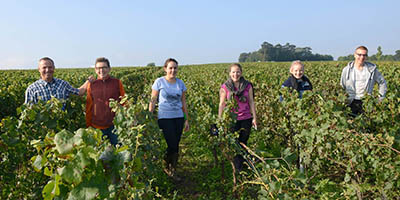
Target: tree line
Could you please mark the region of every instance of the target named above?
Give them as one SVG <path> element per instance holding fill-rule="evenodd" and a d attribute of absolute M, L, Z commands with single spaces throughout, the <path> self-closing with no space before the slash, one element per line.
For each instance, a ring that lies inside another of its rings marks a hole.
<path fill-rule="evenodd" d="M 263 42 L 260 49 L 256 51 L 247 53 L 241 53 L 239 57 L 239 62 L 248 62 L 271 61 L 291 61 L 295 60 L 310 61 L 332 61 L 334 56 L 329 55 L 313 54 L 310 47 L 296 47 L 295 45 L 287 43 L 284 45 L 279 44 L 273 45 L 267 42 Z"/>
<path fill-rule="evenodd" d="M 400 61 L 400 50 L 395 51 L 395 54 L 393 55 L 383 55 L 382 49 L 381 46 L 378 46 L 377 51 L 377 53 L 373 55 L 368 57 L 368 60 L 373 61 Z M 349 61 L 354 60 L 354 55 L 352 54 L 350 54 L 346 56 L 342 56 L 338 57 L 338 61 Z"/>

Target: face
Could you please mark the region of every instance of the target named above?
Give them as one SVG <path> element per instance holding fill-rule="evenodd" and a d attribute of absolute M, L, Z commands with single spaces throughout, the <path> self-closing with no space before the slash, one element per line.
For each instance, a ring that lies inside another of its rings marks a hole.
<path fill-rule="evenodd" d="M 366 50 L 362 49 L 357 49 L 355 52 L 354 56 L 355 58 L 355 62 L 361 64 L 363 64 L 366 60 L 368 55 L 367 54 L 368 52 Z"/>
<path fill-rule="evenodd" d="M 54 68 L 55 68 L 53 63 L 49 60 L 42 60 L 39 62 L 39 66 L 38 69 L 40 73 L 41 79 L 45 81 L 50 82 L 53 78 Z"/>
<path fill-rule="evenodd" d="M 96 73 L 98 76 L 98 78 L 103 79 L 108 77 L 109 73 L 111 70 L 111 69 L 107 64 L 106 62 L 98 62 L 97 64 L 96 62 L 95 69 Z"/>
<path fill-rule="evenodd" d="M 303 66 L 299 64 L 296 64 L 292 66 L 290 70 L 291 74 L 297 79 L 299 79 L 303 76 L 304 72 L 304 68 Z"/>
<path fill-rule="evenodd" d="M 177 73 L 178 69 L 178 67 L 176 63 L 171 61 L 171 62 L 168 63 L 167 67 L 164 67 L 164 70 L 166 73 L 167 78 L 176 78 Z"/>
<path fill-rule="evenodd" d="M 230 74 L 229 72 L 230 77 L 234 82 L 238 82 L 239 81 L 241 76 L 242 76 L 242 72 L 238 66 L 232 66 L 230 69 Z"/>

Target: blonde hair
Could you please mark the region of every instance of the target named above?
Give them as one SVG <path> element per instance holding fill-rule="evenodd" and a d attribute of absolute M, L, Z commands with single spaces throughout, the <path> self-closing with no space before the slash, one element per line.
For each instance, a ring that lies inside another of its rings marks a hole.
<path fill-rule="evenodd" d="M 290 73 L 295 65 L 299 65 L 302 66 L 302 67 L 304 71 L 304 65 L 300 60 L 296 60 L 292 62 L 290 68 Z"/>

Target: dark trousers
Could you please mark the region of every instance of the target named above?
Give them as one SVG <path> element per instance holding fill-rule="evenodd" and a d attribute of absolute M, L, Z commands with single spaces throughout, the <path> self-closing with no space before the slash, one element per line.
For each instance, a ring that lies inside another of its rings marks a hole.
<path fill-rule="evenodd" d="M 246 145 L 249 138 L 252 125 L 252 118 L 244 120 L 238 120 L 233 128 L 233 130 L 234 132 L 239 131 L 239 135 L 238 142 L 240 142 Z M 234 163 L 236 170 L 241 171 L 243 165 L 244 159 L 242 155 L 239 154 L 234 157 Z"/>
<path fill-rule="evenodd" d="M 167 143 L 167 156 L 170 155 L 174 154 L 179 152 L 179 144 L 181 137 L 183 129 L 184 123 L 184 118 L 173 118 L 171 119 L 159 119 L 158 122 L 159 128 L 162 129 L 163 134 L 165 139 Z"/>
<path fill-rule="evenodd" d="M 102 131 L 103 135 L 103 137 L 106 136 L 108 140 L 109 139 L 111 144 L 115 146 L 118 142 L 118 136 L 112 132 L 114 132 L 114 125 L 110 126 L 109 128 L 105 129 L 99 129 Z"/>
<path fill-rule="evenodd" d="M 351 108 L 352 114 L 353 116 L 357 116 L 363 113 L 364 112 L 362 106 L 362 101 L 360 100 L 354 99 L 349 106 Z"/>
<path fill-rule="evenodd" d="M 238 141 L 243 143 L 247 145 L 247 141 L 248 141 L 252 125 L 252 118 L 244 120 L 237 120 L 237 121 L 233 128 L 233 132 L 239 131 L 239 136 Z"/>

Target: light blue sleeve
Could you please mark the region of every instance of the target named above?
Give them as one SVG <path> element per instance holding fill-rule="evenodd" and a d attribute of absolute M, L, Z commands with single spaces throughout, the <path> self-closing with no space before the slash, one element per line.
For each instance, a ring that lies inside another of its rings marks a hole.
<path fill-rule="evenodd" d="M 153 90 L 159 91 L 160 89 L 161 84 L 160 79 L 161 78 L 157 78 L 153 84 L 152 87 Z"/>
<path fill-rule="evenodd" d="M 185 91 L 186 93 L 187 89 L 183 81 L 181 80 L 180 80 L 183 90 L 184 93 Z"/>

